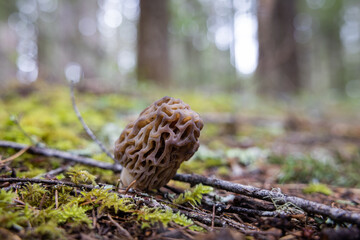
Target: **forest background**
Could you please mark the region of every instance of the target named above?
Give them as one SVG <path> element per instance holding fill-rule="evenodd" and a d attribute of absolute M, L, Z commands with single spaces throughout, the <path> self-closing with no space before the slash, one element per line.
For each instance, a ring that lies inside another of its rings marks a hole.
<path fill-rule="evenodd" d="M 96 1 L 19 0 L 0 2 L 0 139 L 25 144 L 41 143 L 48 147 L 92 157 L 100 161 L 111 162 L 85 133 L 72 109 L 68 81 L 75 83 L 77 103 L 85 121 L 111 152 L 114 142 L 128 122 L 136 117 L 146 106 L 166 95 L 182 99 L 201 115 L 205 123 L 200 139 L 201 145 L 197 154 L 180 168 L 179 173 L 196 173 L 268 189 L 280 186 L 284 192 L 358 212 L 360 179 L 357 170 L 360 165 L 360 3 L 355 0 L 308 0 L 304 1 L 286 0 L 218 0 L 177 1 L 173 0 L 100 0 Z M 37 178 L 62 164 L 25 154 L 1 169 L 3 176 L 9 177 L 16 168 L 17 177 Z M 282 229 L 276 236 L 290 235 L 300 229 L 305 234 L 303 226 L 277 226 L 275 220 L 269 223 L 260 221 L 257 231 L 265 231 L 273 227 Z M 113 173 L 86 168 L 100 183 L 115 184 L 118 176 Z M 12 156 L 15 152 L 1 147 L 0 160 Z M 126 228 L 134 236 L 143 236 L 140 230 Z M 188 188 L 173 180 L 170 185 L 174 187 Z M 316 225 L 313 236 L 318 236 L 322 228 Z M 255 225 L 258 220 L 249 218 L 246 223 Z M 319 224 L 328 224 L 325 217 Z"/>

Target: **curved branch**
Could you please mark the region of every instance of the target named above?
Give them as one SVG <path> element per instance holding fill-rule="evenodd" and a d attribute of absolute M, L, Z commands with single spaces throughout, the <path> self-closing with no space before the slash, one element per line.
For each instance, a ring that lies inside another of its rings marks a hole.
<path fill-rule="evenodd" d="M 113 159 L 115 163 L 119 163 L 118 162 L 114 157 L 106 148 L 102 143 L 101 141 L 97 139 L 97 138 L 92 131 L 87 125 L 82 117 L 80 112 L 76 104 L 74 90 L 74 82 L 72 81 L 70 81 L 70 90 L 72 105 L 77 117 L 81 123 L 85 131 L 90 137 L 100 148 L 104 153 L 112 159 Z"/>
<path fill-rule="evenodd" d="M 278 204 L 292 203 L 306 212 L 326 216 L 332 218 L 333 220 L 347 222 L 356 224 L 360 227 L 360 214 L 345 210 L 331 207 L 326 205 L 304 199 L 298 197 L 285 195 L 278 191 L 273 191 L 257 188 L 252 186 L 244 185 L 214 178 L 210 178 L 198 175 L 184 174 L 177 174 L 172 178 L 175 180 L 185 182 L 192 184 L 199 184 L 199 183 L 232 192 L 268 201 L 275 198 Z M 120 172 L 122 168 L 120 164 L 113 164 L 102 162 L 89 158 L 83 157 L 70 153 L 48 148 L 40 147 L 33 147 L 35 146 L 29 148 L 28 152 L 31 153 L 52 157 L 56 157 L 90 166 L 111 170 L 115 172 Z M 5 147 L 20 150 L 29 146 L 8 141 L 0 141 L 0 147 Z"/>

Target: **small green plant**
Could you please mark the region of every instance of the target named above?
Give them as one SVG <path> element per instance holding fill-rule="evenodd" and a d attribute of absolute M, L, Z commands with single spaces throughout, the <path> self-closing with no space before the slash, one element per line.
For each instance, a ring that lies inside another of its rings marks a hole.
<path fill-rule="evenodd" d="M 333 193 L 331 189 L 326 186 L 325 184 L 317 183 L 311 183 L 313 184 L 309 184 L 306 188 L 303 189 L 303 193 L 308 194 L 317 193 L 321 193 L 327 195 L 331 195 Z"/>
<path fill-rule="evenodd" d="M 1 188 L 0 193 L 0 227 L 11 228 L 15 228 L 19 230 L 22 229 L 22 225 L 26 222 L 26 219 L 23 214 L 19 211 L 17 211 L 18 209 L 14 203 L 14 199 L 17 198 L 17 194 L 11 191 L 7 192 Z"/>
<path fill-rule="evenodd" d="M 55 221 L 51 220 L 47 222 L 45 222 L 41 224 L 33 230 L 33 233 L 30 233 L 28 237 L 31 239 L 35 239 L 39 237 L 39 236 L 43 237 L 40 239 L 66 239 L 65 237 L 65 233 L 66 233 L 64 229 L 58 227 L 58 225 Z"/>
<path fill-rule="evenodd" d="M 146 228 L 156 224 L 159 223 L 163 224 L 164 227 L 167 227 L 170 222 L 173 222 L 182 226 L 189 226 L 189 229 L 196 231 L 203 231 L 203 229 L 196 225 L 192 225 L 195 223 L 190 219 L 189 219 L 184 215 L 179 212 L 175 213 L 170 209 L 154 208 L 150 208 L 146 206 L 143 206 L 142 208 L 134 213 L 135 214 L 137 215 L 137 220 L 142 222 L 142 228 Z"/>
<path fill-rule="evenodd" d="M 97 185 L 95 181 L 96 177 L 88 172 L 87 170 L 83 170 L 77 167 L 73 167 L 72 169 L 71 167 L 67 173 L 67 175 L 69 175 L 71 181 L 75 183 L 76 184 L 83 184 L 90 183 L 94 185 Z"/>
<path fill-rule="evenodd" d="M 0 208 L 6 208 L 9 204 L 13 203 L 13 198 L 14 200 L 17 196 L 17 194 L 11 191 L 8 191 L 8 192 L 3 189 L 1 189 L 0 192 Z"/>
<path fill-rule="evenodd" d="M 89 206 L 79 206 L 76 204 L 67 204 L 62 207 L 58 209 L 53 210 L 48 214 L 51 218 L 56 220 L 58 224 L 61 224 L 69 222 L 76 226 L 81 224 L 84 223 L 91 227 L 92 220 L 85 213 L 93 207 Z"/>
<path fill-rule="evenodd" d="M 81 192 L 82 197 L 81 197 L 77 200 L 83 204 L 92 204 L 92 206 L 100 207 L 99 208 L 100 213 L 106 209 L 113 209 L 116 214 L 119 210 L 125 212 L 132 212 L 136 209 L 136 205 L 134 203 L 133 199 L 129 198 L 121 198 L 114 192 L 110 192 L 110 189 L 107 189 L 102 188 L 98 189 L 93 189 L 89 192 Z"/>
<path fill-rule="evenodd" d="M 178 204 L 183 204 L 187 202 L 188 202 L 193 205 L 196 206 L 201 203 L 202 198 L 203 194 L 207 194 L 213 191 L 213 188 L 208 186 L 205 186 L 201 184 L 197 184 L 192 190 L 187 190 L 183 193 L 180 194 L 179 197 L 173 200 L 173 203 Z"/>
<path fill-rule="evenodd" d="M 324 162 L 314 158 L 306 156 L 297 157 L 293 156 L 288 156 L 284 158 L 278 157 L 271 157 L 270 160 L 271 163 L 282 164 L 281 174 L 279 175 L 278 179 L 280 183 L 297 182 L 306 183 L 311 182 L 315 179 L 322 182 L 331 183 L 337 181 L 338 177 L 338 170 L 336 166 L 332 163 L 328 162 Z"/>
<path fill-rule="evenodd" d="M 304 211 L 299 207 L 293 203 L 291 202 L 285 202 L 284 199 L 284 194 L 282 194 L 280 188 L 274 188 L 271 190 L 271 194 L 269 197 L 271 200 L 275 208 L 276 208 L 276 212 L 281 214 L 290 215 L 300 214 L 304 214 Z"/>
<path fill-rule="evenodd" d="M 27 183 L 25 187 L 19 191 L 20 196 L 21 196 L 23 201 L 30 204 L 32 206 L 39 206 L 39 205 L 41 201 L 44 196 L 45 195 L 49 193 L 49 191 L 45 189 L 45 188 L 38 184 L 35 184 Z"/>

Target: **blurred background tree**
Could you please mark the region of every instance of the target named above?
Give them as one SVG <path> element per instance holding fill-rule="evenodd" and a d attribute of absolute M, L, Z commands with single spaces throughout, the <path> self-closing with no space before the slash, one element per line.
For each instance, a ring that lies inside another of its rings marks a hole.
<path fill-rule="evenodd" d="M 159 84 L 167 85 L 170 80 L 170 66 L 168 44 L 169 46 L 168 27 L 169 18 L 168 9 L 168 0 L 156 0 L 150 1 L 144 0 L 140 0 L 140 15 L 138 27 L 138 41 L 137 50 L 138 54 L 137 63 L 137 76 L 139 81 L 153 81 Z"/>
<path fill-rule="evenodd" d="M 290 97 L 304 93 L 318 96 L 360 98 L 360 2 L 353 0 L 293 0 L 289 1 L 269 0 L 225 0 L 215 1 L 205 0 L 167 1 L 163 0 L 149 1 L 126 0 L 71 1 L 45 0 L 0 1 L 0 61 L 1 75 L 0 83 L 2 87 L 14 82 L 28 84 L 38 80 L 64 82 L 64 72 L 70 74 L 73 66 L 79 66 L 85 77 L 81 84 L 85 87 L 96 89 L 100 88 L 118 91 L 136 86 L 140 83 L 147 84 L 151 83 L 161 86 L 188 88 L 210 92 L 223 91 L 247 95 L 258 92 L 264 95 L 279 97 Z"/>
<path fill-rule="evenodd" d="M 298 64 L 297 49 L 297 44 L 294 37 L 295 28 L 293 23 L 296 15 L 295 2 L 294 0 L 283 1 L 279 0 L 270 0 L 268 1 L 259 1 L 257 14 L 258 24 L 259 60 L 258 60 L 257 73 L 261 92 L 271 96 L 280 97 L 288 95 L 292 95 L 300 91 L 301 84 Z"/>

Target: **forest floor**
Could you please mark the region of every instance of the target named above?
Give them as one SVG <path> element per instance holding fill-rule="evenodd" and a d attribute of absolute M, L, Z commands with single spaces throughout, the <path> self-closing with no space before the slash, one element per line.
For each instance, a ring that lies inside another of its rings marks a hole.
<path fill-rule="evenodd" d="M 291 203 L 281 203 L 277 198 L 260 199 L 219 189 L 172 180 L 157 192 L 144 193 L 136 190 L 116 188 L 119 174 L 112 171 L 75 163 L 70 160 L 33 154 L 0 145 L 0 239 L 7 239 L 237 239 L 360 239 L 360 230 L 356 224 L 305 210 Z M 85 90 L 76 93 L 77 104 L 85 121 L 107 148 L 112 149 L 115 141 L 128 122 L 136 117 L 146 106 L 166 95 L 181 99 L 202 116 L 205 124 L 200 136 L 201 145 L 197 153 L 188 161 L 181 164 L 178 174 L 196 174 L 268 190 L 283 195 L 298 197 L 360 214 L 360 117 L 358 101 L 336 101 L 331 99 L 307 100 L 300 99 L 296 102 L 281 104 L 233 94 L 204 93 L 143 88 L 132 94 L 96 93 Z M 0 92 L 0 142 L 5 141 L 58 150 L 108 163 L 112 162 L 85 133 L 72 108 L 68 87 L 40 84 L 23 87 L 19 86 Z M 55 181 L 51 183 L 35 182 L 40 179 Z M 22 178 L 30 179 L 24 182 Z"/>

